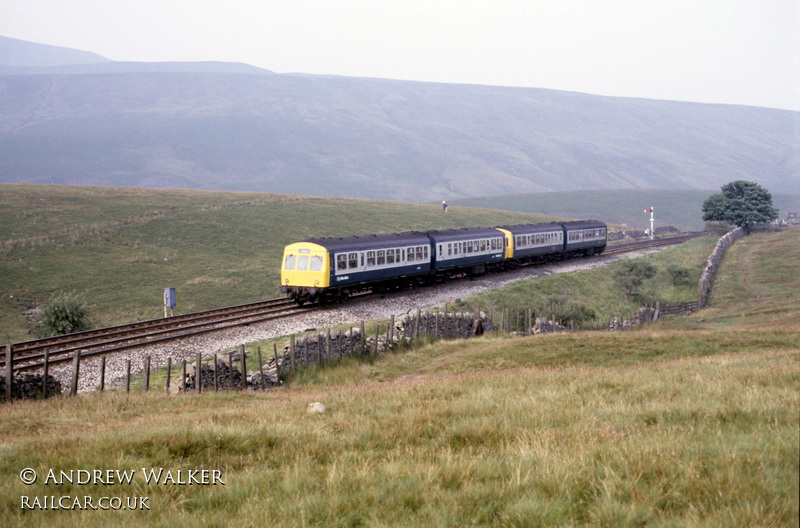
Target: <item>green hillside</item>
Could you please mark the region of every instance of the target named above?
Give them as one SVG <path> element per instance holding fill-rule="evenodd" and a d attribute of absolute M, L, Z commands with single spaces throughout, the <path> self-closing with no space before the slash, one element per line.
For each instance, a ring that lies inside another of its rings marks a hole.
<path fill-rule="evenodd" d="M 507 223 L 549 221 L 550 217 L 520 213 L 461 208 L 443 215 L 440 205 L 413 205 L 384 201 L 326 198 L 271 194 L 2 184 L 0 194 L 0 330 L 15 342 L 26 338 L 31 324 L 24 315 L 59 291 L 83 293 L 91 307 L 92 318 L 97 327 L 157 317 L 163 314 L 163 288 L 176 287 L 178 312 L 186 313 L 279 296 L 279 265 L 284 245 L 311 237 L 357 235 L 361 234 L 498 225 Z"/>
<path fill-rule="evenodd" d="M 653 205 L 655 212 L 655 227 L 673 226 L 683 231 L 703 230 L 702 205 L 706 198 L 720 190 L 659 190 L 605 190 L 535 193 L 452 200 L 454 206 L 465 206 L 544 214 L 570 218 L 599 218 L 609 223 L 620 224 L 648 230 L 650 215 L 642 213 L 642 209 L 648 209 Z M 800 194 L 773 194 L 773 205 L 780 210 L 780 218 L 785 219 L 788 212 L 800 213 Z"/>

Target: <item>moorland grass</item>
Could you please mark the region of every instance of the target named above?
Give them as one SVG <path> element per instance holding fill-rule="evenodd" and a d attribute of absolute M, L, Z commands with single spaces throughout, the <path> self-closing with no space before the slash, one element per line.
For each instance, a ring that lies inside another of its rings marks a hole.
<path fill-rule="evenodd" d="M 440 206 L 350 199 L 251 193 L 0 184 L 0 330 L 14 342 L 30 339 L 31 320 L 27 316 L 30 310 L 47 302 L 54 293 L 71 290 L 85 295 L 96 327 L 161 317 L 163 313 L 163 288 L 176 287 L 178 313 L 187 313 L 279 296 L 279 265 L 284 245 L 308 238 L 551 221 L 551 217 L 521 213 L 458 208 L 443 215 Z"/>
<path fill-rule="evenodd" d="M 688 318 L 670 318 L 640 330 L 621 333 L 592 332 L 521 338 L 493 335 L 466 341 L 437 341 L 363 362 L 351 358 L 328 368 L 305 368 L 286 389 L 270 392 L 167 397 L 162 394 L 89 394 L 43 402 L 22 402 L 0 407 L 0 506 L 4 523 L 15 526 L 186 526 L 316 525 L 321 526 L 798 526 L 800 458 L 800 339 L 797 296 L 784 297 L 777 291 L 755 304 L 743 281 L 739 258 L 725 259 L 715 284 L 711 307 Z M 149 496 L 147 511 L 22 511 L 21 496 Z M 20 470 L 30 467 L 45 476 L 48 469 L 132 469 L 138 472 L 132 484 L 78 486 L 20 482 Z M 735 242 L 750 265 L 746 283 L 759 286 L 768 280 L 763 273 L 784 273 L 785 268 L 772 266 L 771 244 L 783 244 L 785 234 L 757 234 Z M 222 470 L 224 486 L 184 486 L 147 484 L 140 468 Z M 322 415 L 306 414 L 307 403 L 321 400 L 328 410 Z M 780 305 L 785 323 L 779 325 L 766 305 Z M 747 324 L 716 325 L 742 315 Z M 796 292 L 797 276 L 789 276 L 787 290 Z M 713 303 L 724 298 L 724 309 Z"/>
<path fill-rule="evenodd" d="M 499 368 L 398 377 L 392 381 L 297 387 L 269 394 L 209 395 L 198 398 L 113 394 L 59 400 L 44 415 L 43 403 L 25 403 L 2 408 L 4 423 L 16 424 L 2 433 L 2 490 L 4 518 L 20 526 L 135 525 L 176 526 L 191 522 L 212 526 L 269 524 L 287 527 L 299 524 L 342 526 L 365 524 L 416 526 L 493 525 L 676 525 L 717 526 L 791 525 L 797 514 L 798 434 L 798 384 L 797 347 L 604 367 L 576 366 Z M 21 485 L 18 474 L 28 466 L 45 475 L 48 469 L 217 469 L 223 471 L 225 486 L 155 486 L 138 476 L 130 486 Z M 21 495 L 73 495 L 149 496 L 150 512 L 21 512 Z M 322 400 L 328 409 L 323 416 L 306 415 L 305 404 Z M 479 349 L 487 345 L 479 340 L 465 347 Z"/>

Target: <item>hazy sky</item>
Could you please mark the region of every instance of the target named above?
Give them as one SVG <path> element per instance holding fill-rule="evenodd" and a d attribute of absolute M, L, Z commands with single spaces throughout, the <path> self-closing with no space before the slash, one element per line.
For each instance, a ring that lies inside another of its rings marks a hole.
<path fill-rule="evenodd" d="M 212 0 L 0 0 L 0 36 L 91 51 L 116 61 L 187 61 L 210 60 L 243 62 L 282 73 L 295 72 L 443 82 L 538 87 L 610 95 L 749 105 L 800 110 L 800 0 Z"/>

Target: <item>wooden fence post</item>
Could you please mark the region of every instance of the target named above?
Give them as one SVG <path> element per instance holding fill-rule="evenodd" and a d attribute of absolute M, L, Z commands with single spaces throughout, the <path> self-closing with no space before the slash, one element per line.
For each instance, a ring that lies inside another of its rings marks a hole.
<path fill-rule="evenodd" d="M 144 371 L 143 374 L 143 382 L 142 391 L 145 392 L 149 391 L 150 367 L 150 357 L 149 355 L 145 357 Z"/>
<path fill-rule="evenodd" d="M 265 382 L 263 368 L 262 356 L 261 352 L 261 348 L 259 345 L 257 348 L 258 363 L 259 365 L 260 380 L 261 390 L 265 390 Z"/>
<path fill-rule="evenodd" d="M 106 361 L 106 356 L 102 356 L 101 358 L 100 367 L 100 373 L 99 392 L 102 394 L 104 390 L 104 380 Z M 46 383 L 45 386 L 46 388 Z"/>
<path fill-rule="evenodd" d="M 6 386 L 5 393 L 6 391 L 6 403 L 12 403 L 12 392 L 13 370 L 13 348 L 9 336 L 7 336 L 7 343 L 5 356 L 6 370 L 5 374 Z"/>
<path fill-rule="evenodd" d="M 235 367 L 233 357 L 233 352 L 228 352 L 229 366 L 229 390 L 234 390 L 234 371 Z"/>
<path fill-rule="evenodd" d="M 280 385 L 280 365 L 278 360 L 277 349 L 277 344 L 273 342 L 274 352 L 275 365 L 276 373 L 276 384 Z"/>
<path fill-rule="evenodd" d="M 293 375 L 296 369 L 296 355 L 295 349 L 296 351 L 296 345 L 295 334 L 292 334 L 290 340 L 290 371 Z"/>
<path fill-rule="evenodd" d="M 182 359 L 182 366 L 181 381 L 180 386 L 182 393 L 186 393 L 187 392 L 186 387 L 186 374 L 187 368 L 186 359 Z"/>
<path fill-rule="evenodd" d="M 172 366 L 171 357 L 168 357 L 167 368 L 167 375 L 165 389 L 165 393 L 169 395 L 171 380 L 171 370 Z"/>
<path fill-rule="evenodd" d="M 217 353 L 214 353 L 213 358 L 214 363 L 213 367 L 214 383 L 214 391 L 218 393 L 219 387 L 218 385 L 219 381 L 219 377 L 218 379 L 219 374 L 218 369 L 218 357 Z"/>
<path fill-rule="evenodd" d="M 331 346 L 331 331 L 330 327 L 327 328 L 326 337 L 325 362 L 326 364 L 330 364 Z"/>
<path fill-rule="evenodd" d="M 74 396 L 77 394 L 78 386 L 79 371 L 81 352 L 79 349 L 75 353 L 73 361 L 73 373 L 71 385 L 70 396 Z M 9 360 L 8 364 L 10 369 L 11 364 Z"/>
<path fill-rule="evenodd" d="M 361 355 L 367 354 L 366 347 L 365 324 L 363 320 L 360 323 L 360 337 Z"/>
<path fill-rule="evenodd" d="M 247 391 L 247 375 L 246 358 L 246 354 L 245 345 L 240 345 L 241 357 L 241 367 L 242 373 L 241 390 Z"/>
<path fill-rule="evenodd" d="M 126 363 L 126 393 L 130 393 L 130 389 L 131 367 L 131 360 L 127 358 Z"/>
<path fill-rule="evenodd" d="M 202 362 L 201 353 L 197 351 L 196 355 L 195 376 L 195 390 L 198 394 L 202 393 L 202 376 L 201 372 Z"/>
<path fill-rule="evenodd" d="M 48 396 L 47 380 L 48 376 L 49 362 L 49 348 L 46 347 L 44 352 L 43 377 L 43 397 L 46 399 Z"/>

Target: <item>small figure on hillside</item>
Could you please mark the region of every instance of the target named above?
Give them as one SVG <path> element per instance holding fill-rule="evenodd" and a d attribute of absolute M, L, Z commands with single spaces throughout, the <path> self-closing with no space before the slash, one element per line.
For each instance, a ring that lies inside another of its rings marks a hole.
<path fill-rule="evenodd" d="M 446 201 L 447 200 L 443 200 L 442 204 L 443 208 L 443 211 L 446 213 L 448 210 L 448 205 Z"/>

